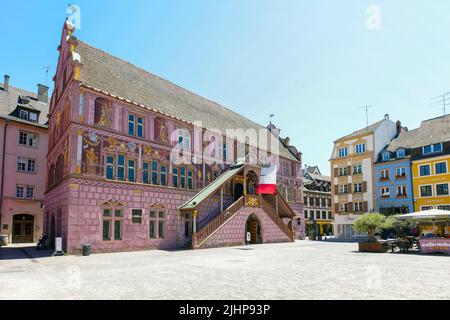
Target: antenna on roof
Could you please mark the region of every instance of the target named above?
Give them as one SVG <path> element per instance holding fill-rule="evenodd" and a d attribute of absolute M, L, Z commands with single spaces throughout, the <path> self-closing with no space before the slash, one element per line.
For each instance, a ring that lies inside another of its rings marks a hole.
<path fill-rule="evenodd" d="M 45 77 L 45 83 L 46 87 L 48 85 L 47 82 L 48 78 L 48 74 L 50 66 L 44 66 L 43 69 L 44 69 L 46 74 Z"/>
<path fill-rule="evenodd" d="M 272 124 L 272 119 L 274 116 L 274 114 L 270 114 L 270 122 L 269 120 L 270 124 Z"/>
<path fill-rule="evenodd" d="M 430 104 L 431 105 L 439 105 L 443 107 L 442 111 L 443 109 L 444 116 L 446 116 L 446 107 L 449 103 L 450 99 L 450 92 L 448 92 L 432 98 L 432 100 L 437 100 Z"/>
<path fill-rule="evenodd" d="M 366 115 L 366 127 L 368 130 L 369 124 L 369 122 L 368 109 L 374 107 L 371 105 L 366 105 L 358 108 L 361 109 L 365 109 Z"/>

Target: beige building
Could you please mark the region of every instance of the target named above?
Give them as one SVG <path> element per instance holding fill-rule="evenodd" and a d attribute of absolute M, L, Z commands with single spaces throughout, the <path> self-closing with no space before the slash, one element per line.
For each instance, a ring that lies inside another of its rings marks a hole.
<path fill-rule="evenodd" d="M 330 161 L 332 178 L 331 176 L 332 207 L 334 218 L 334 233 L 336 238 L 347 239 L 363 236 L 357 233 L 353 228 L 353 221 L 361 214 L 374 211 L 376 194 L 373 164 L 377 158 L 379 154 L 392 139 L 396 136 L 398 127 L 402 128 L 399 123 L 395 123 L 389 119 L 389 115 L 385 115 L 384 119 L 373 124 L 363 129 L 354 132 L 335 141 Z"/>

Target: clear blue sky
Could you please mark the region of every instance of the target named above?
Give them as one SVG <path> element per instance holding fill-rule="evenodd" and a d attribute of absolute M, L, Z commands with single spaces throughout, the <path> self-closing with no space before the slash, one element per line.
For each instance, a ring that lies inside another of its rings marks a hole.
<path fill-rule="evenodd" d="M 375 105 L 370 111 L 371 123 L 380 119 L 388 112 L 393 120 L 401 119 L 402 123 L 411 128 L 417 127 L 421 120 L 441 115 L 441 108 L 429 105 L 432 97 L 450 91 L 450 0 L 423 1 L 401 0 L 327 0 L 226 0 L 96 1 L 73 0 L 81 9 L 81 28 L 75 34 L 83 40 L 212 100 L 216 101 L 262 124 L 268 124 L 270 112 L 275 114 L 274 121 L 303 153 L 305 164 L 319 165 L 323 172 L 328 174 L 332 142 L 339 137 L 365 126 L 365 113 L 357 107 L 367 104 Z M 0 13 L 0 28 L 2 35 L 0 46 L 0 74 L 11 74 L 11 84 L 34 91 L 38 82 L 45 82 L 44 66 L 50 65 L 49 86 L 54 75 L 61 29 L 66 15 L 67 1 L 10 1 L 3 0 Z M 367 9 L 370 4 L 378 5 L 381 11 L 381 30 L 371 30 L 366 27 Z"/>

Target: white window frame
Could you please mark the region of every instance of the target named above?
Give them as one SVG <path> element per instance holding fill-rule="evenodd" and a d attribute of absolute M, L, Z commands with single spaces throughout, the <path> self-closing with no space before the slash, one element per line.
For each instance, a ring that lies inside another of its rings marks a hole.
<path fill-rule="evenodd" d="M 418 170 L 419 176 L 423 177 L 423 176 L 427 177 L 425 176 L 430 176 L 432 173 L 431 169 L 431 165 L 429 163 L 427 164 L 419 165 Z M 429 174 L 427 175 L 422 175 L 421 170 L 422 167 L 426 167 L 427 165 L 429 169 Z"/>
<path fill-rule="evenodd" d="M 397 159 L 398 158 L 404 158 L 406 156 L 406 152 L 405 149 L 401 148 L 402 149 L 398 149 L 396 152 Z"/>
<path fill-rule="evenodd" d="M 429 198 L 434 196 L 434 192 L 433 188 L 434 189 L 432 184 L 426 184 L 422 185 L 419 185 L 419 194 L 420 198 Z M 431 195 L 427 196 L 423 196 L 422 193 L 422 187 L 430 187 L 431 189 Z"/>
<path fill-rule="evenodd" d="M 355 150 L 356 154 L 362 154 L 366 152 L 366 144 L 364 143 L 360 143 L 355 146 Z"/>
<path fill-rule="evenodd" d="M 390 187 L 381 187 L 380 189 L 380 193 L 381 197 L 390 197 Z"/>
<path fill-rule="evenodd" d="M 434 171 L 434 174 L 437 175 L 447 174 L 448 172 L 448 166 L 447 161 L 438 161 L 440 162 L 435 162 L 433 167 Z M 445 164 L 446 169 L 445 172 L 441 173 L 437 173 L 436 166 L 437 165 L 439 164 Z"/>
<path fill-rule="evenodd" d="M 340 158 L 347 157 L 348 155 L 348 147 L 341 147 L 343 148 L 339 148 L 338 151 L 338 157 Z"/>
<path fill-rule="evenodd" d="M 450 195 L 450 194 L 449 183 L 436 183 L 435 186 L 435 196 L 438 197 L 445 197 Z M 439 185 L 447 185 L 447 189 L 449 192 L 447 194 L 443 194 L 439 195 L 437 189 L 438 191 L 437 186 Z"/>

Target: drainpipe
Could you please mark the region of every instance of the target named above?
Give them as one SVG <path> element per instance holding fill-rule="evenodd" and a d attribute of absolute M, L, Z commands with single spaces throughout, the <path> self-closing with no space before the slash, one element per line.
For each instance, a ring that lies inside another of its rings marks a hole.
<path fill-rule="evenodd" d="M 3 142 L 3 148 L 2 161 L 1 176 L 1 180 L 0 199 L 0 229 L 1 227 L 2 229 L 2 207 L 3 203 L 4 185 L 4 173 L 5 161 L 6 141 L 6 135 L 8 123 L 8 121 L 9 120 L 5 119 L 5 125 L 3 135 L 4 133 Z M 0 230 L 0 234 L 1 232 L 1 228 Z"/>

